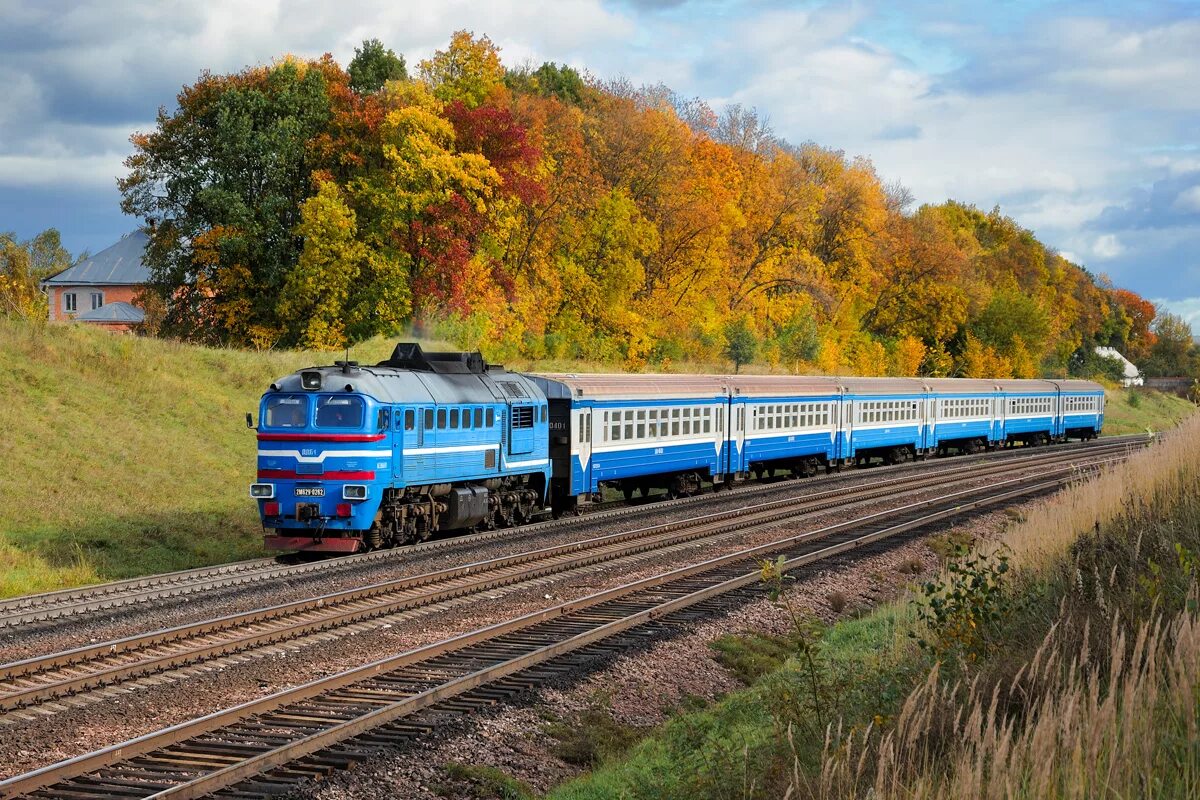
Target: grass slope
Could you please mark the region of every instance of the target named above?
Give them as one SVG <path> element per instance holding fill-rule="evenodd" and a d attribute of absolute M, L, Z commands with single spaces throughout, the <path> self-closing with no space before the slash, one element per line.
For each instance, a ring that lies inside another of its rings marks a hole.
<path fill-rule="evenodd" d="M 1196 410 L 1196 406 L 1184 398 L 1151 390 L 1137 389 L 1115 389 L 1106 391 L 1105 427 L 1104 431 L 1108 436 L 1144 432 L 1148 430 L 1161 431 L 1176 425 Z"/>
<path fill-rule="evenodd" d="M 10 595 L 88 582 L 226 561 L 258 554 L 260 530 L 246 487 L 253 478 L 255 438 L 244 426 L 244 412 L 254 410 L 262 390 L 273 378 L 315 360 L 309 353 L 264 354 L 202 348 L 128 336 L 114 336 L 81 326 L 34 328 L 0 320 L 0 384 L 9 388 L 0 407 L 0 458 L 4 464 L 0 524 L 0 594 Z"/>
<path fill-rule="evenodd" d="M 151 339 L 112 335 L 83 326 L 33 327 L 0 318 L 0 383 L 8 389 L 0 409 L 0 597 L 104 580 L 221 562 L 259 555 L 261 529 L 246 490 L 254 475 L 255 439 L 243 424 L 244 413 L 255 409 L 262 389 L 277 377 L 304 366 L 333 361 L 331 354 L 295 352 L 259 353 L 198 347 Z M 1110 396 L 1110 433 L 1168 427 L 1192 407 L 1184 401 L 1147 394 L 1131 409 L 1119 390 Z M 366 364 L 387 357 L 395 342 L 377 339 L 354 348 L 352 357 Z M 606 366 L 565 362 L 524 362 L 510 367 L 548 371 L 585 371 Z M 696 371 L 720 371 L 723 365 L 685 365 Z"/>

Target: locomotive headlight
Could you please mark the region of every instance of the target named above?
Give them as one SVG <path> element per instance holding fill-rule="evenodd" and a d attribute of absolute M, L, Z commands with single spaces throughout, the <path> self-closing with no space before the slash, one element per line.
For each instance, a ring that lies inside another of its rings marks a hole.
<path fill-rule="evenodd" d="M 275 495 L 275 486 L 272 484 L 256 484 L 251 484 L 250 491 L 250 497 L 258 499 L 272 499 Z"/>
<path fill-rule="evenodd" d="M 322 377 L 320 372 L 316 371 L 305 371 L 301 373 L 301 379 L 302 387 L 307 390 L 320 390 L 322 383 Z"/>
<path fill-rule="evenodd" d="M 342 493 L 343 499 L 350 500 L 365 500 L 368 496 L 368 487 L 364 485 L 359 485 L 349 484 L 343 486 Z"/>

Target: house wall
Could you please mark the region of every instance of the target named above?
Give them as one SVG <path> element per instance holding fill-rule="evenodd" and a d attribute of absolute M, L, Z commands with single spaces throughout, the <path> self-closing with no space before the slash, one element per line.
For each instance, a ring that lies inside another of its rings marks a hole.
<path fill-rule="evenodd" d="M 125 302 L 135 306 L 134 297 L 143 288 L 139 285 L 81 285 L 77 286 L 49 286 L 49 320 L 54 321 L 64 321 L 72 318 L 77 314 L 91 310 L 91 302 L 90 295 L 94 292 L 102 292 L 104 305 L 116 302 Z M 74 292 L 77 297 L 77 310 L 73 313 L 64 312 L 64 296 Z"/>

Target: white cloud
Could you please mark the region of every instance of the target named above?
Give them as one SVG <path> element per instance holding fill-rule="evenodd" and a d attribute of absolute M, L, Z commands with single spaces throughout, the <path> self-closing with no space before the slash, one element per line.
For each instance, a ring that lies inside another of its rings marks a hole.
<path fill-rule="evenodd" d="M 1175 198 L 1174 207 L 1183 211 L 1200 212 L 1200 185 L 1189 188 L 1181 193 Z"/>
<path fill-rule="evenodd" d="M 1156 299 L 1152 302 L 1185 319 L 1192 327 L 1193 333 L 1200 334 L 1200 297 L 1191 297 L 1180 299 Z"/>
<path fill-rule="evenodd" d="M 1092 250 L 1093 254 L 1099 259 L 1104 260 L 1115 258 L 1124 252 L 1124 248 L 1116 235 L 1112 234 L 1107 234 L 1098 237 L 1093 245 Z"/>

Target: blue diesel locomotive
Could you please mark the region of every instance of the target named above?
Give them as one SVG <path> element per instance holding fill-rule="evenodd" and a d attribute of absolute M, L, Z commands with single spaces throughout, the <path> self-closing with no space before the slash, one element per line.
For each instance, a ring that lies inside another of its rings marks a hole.
<path fill-rule="evenodd" d="M 347 553 L 421 541 L 437 531 L 516 526 L 548 510 L 561 515 L 598 498 L 605 487 L 621 490 L 627 499 L 659 489 L 674 497 L 782 471 L 802 477 L 874 460 L 896 463 L 935 454 L 974 452 L 1016 443 L 1032 445 L 1098 436 L 1103 426 L 1104 388 L 1087 381 L 668 375 L 525 375 L 487 364 L 478 353 L 426 353 L 416 344 L 400 344 L 388 360 L 371 367 L 348 362 L 303 370 L 274 383 L 262 398 L 258 430 L 258 478 L 250 493 L 258 502 L 269 549 Z"/>

